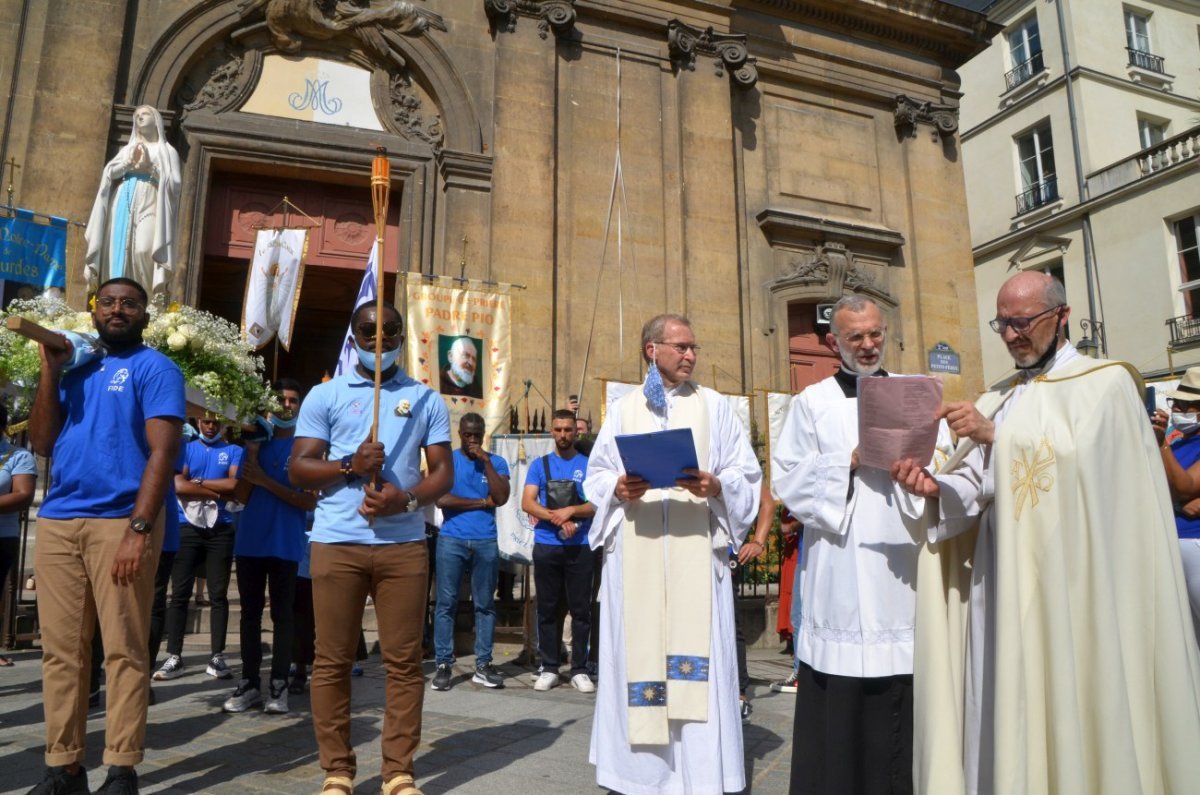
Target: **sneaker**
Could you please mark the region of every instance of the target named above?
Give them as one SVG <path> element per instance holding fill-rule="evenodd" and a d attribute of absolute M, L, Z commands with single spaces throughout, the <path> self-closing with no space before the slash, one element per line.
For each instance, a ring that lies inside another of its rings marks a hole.
<path fill-rule="evenodd" d="M 106 779 L 100 788 L 96 791 L 97 795 L 138 795 L 138 781 L 136 771 L 131 767 L 110 766 Z"/>
<path fill-rule="evenodd" d="M 47 767 L 43 779 L 39 784 L 29 791 L 28 795 L 75 795 L 79 793 L 90 794 L 86 772 L 81 765 L 79 771 L 74 775 L 67 773 L 65 767 Z"/>
<path fill-rule="evenodd" d="M 798 671 L 793 670 L 785 680 L 771 683 L 770 688 L 771 692 L 788 693 L 797 693 Z"/>
<path fill-rule="evenodd" d="M 571 678 L 571 685 L 577 690 L 582 693 L 594 693 L 596 689 L 594 684 L 589 676 L 585 673 L 579 673 Z"/>
<path fill-rule="evenodd" d="M 533 687 L 534 691 L 547 691 L 559 685 L 559 676 L 556 672 L 548 671 L 544 671 L 538 675 Z"/>
<path fill-rule="evenodd" d="M 153 679 L 160 681 L 173 679 L 183 675 L 184 665 L 179 655 L 170 655 L 159 669 L 153 674 Z"/>
<path fill-rule="evenodd" d="M 269 697 L 264 706 L 264 712 L 270 714 L 284 714 L 288 712 L 288 686 L 286 680 L 278 679 L 271 679 L 269 689 Z"/>
<path fill-rule="evenodd" d="M 242 679 L 232 695 L 224 702 L 223 711 L 231 713 L 238 713 L 243 712 L 262 701 L 261 694 L 257 686 L 248 679 Z"/>
<path fill-rule="evenodd" d="M 753 707 L 747 699 L 743 698 L 740 701 L 740 707 L 741 723 L 748 723 L 751 715 L 753 711 Z"/>
<path fill-rule="evenodd" d="M 432 683 L 432 690 L 447 691 L 451 688 L 452 670 L 450 664 L 438 664 Z"/>
<path fill-rule="evenodd" d="M 481 664 L 476 666 L 474 675 L 472 681 L 477 684 L 490 688 L 504 688 L 504 680 L 502 676 L 491 663 Z"/>
<path fill-rule="evenodd" d="M 212 656 L 206 669 L 206 675 L 220 679 L 232 679 L 233 673 L 226 662 L 223 653 L 219 653 Z"/>

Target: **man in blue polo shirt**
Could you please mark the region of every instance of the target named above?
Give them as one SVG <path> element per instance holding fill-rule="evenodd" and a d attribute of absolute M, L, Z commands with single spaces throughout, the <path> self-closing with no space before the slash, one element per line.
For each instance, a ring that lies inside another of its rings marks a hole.
<path fill-rule="evenodd" d="M 403 324 L 397 310 L 388 303 L 378 319 L 374 303 L 356 309 L 350 321 L 359 362 L 351 372 L 312 388 L 300 412 L 288 475 L 294 487 L 321 491 L 311 534 L 310 557 L 316 632 L 315 659 L 311 681 L 311 706 L 321 765 L 327 775 L 322 792 L 351 793 L 357 766 L 350 735 L 350 679 L 367 595 L 374 599 L 386 680 L 384 725 L 381 737 L 383 790 L 390 795 L 413 787 L 413 758 L 420 741 L 424 683 L 421 662 L 421 642 L 428 573 L 424 518 L 419 507 L 434 502 L 450 488 L 453 479 L 447 409 L 438 395 L 407 375 L 397 364 L 403 338 Z M 371 442 L 374 404 L 374 371 L 380 369 L 381 388 L 377 442 Z M 375 362 L 376 335 L 380 335 L 381 361 Z M 427 463 L 427 475 L 420 471 L 422 451 Z"/>
<path fill-rule="evenodd" d="M 143 758 L 147 703 L 149 621 L 156 563 L 163 540 L 163 505 L 178 452 L 185 407 L 183 378 L 178 366 L 141 342 L 148 320 L 146 290 L 131 279 L 115 278 L 100 285 L 91 317 L 106 355 L 61 373 L 72 352 L 41 348 L 42 366 L 30 422 L 30 437 L 35 453 L 52 458 L 51 488 L 39 512 L 35 558 L 43 652 L 43 695 L 47 740 L 45 777 L 33 793 L 88 793 L 86 774 L 81 765 L 85 755 L 87 689 L 92 637 L 98 617 L 105 644 L 108 693 L 103 761 L 111 767 L 101 793 L 137 793 L 136 766 Z"/>
<path fill-rule="evenodd" d="M 594 508 L 583 495 L 582 484 L 587 472 L 588 459 L 575 449 L 577 428 L 574 411 L 560 408 L 552 416 L 551 433 L 555 443 L 554 451 L 532 462 L 527 473 L 522 502 L 524 512 L 536 519 L 533 556 L 541 671 L 534 685 L 534 690 L 545 691 L 559 684 L 560 648 L 558 614 L 564 593 L 572 621 L 571 685 L 581 692 L 594 693 L 596 688 L 587 671 L 591 618 L 593 555 L 587 540 Z"/>
<path fill-rule="evenodd" d="M 185 446 L 183 471 L 175 477 L 180 528 L 180 543 L 171 574 L 171 592 L 166 615 L 167 659 L 154 675 L 155 680 L 171 680 L 183 674 L 182 648 L 188 605 L 192 594 L 197 565 L 202 564 L 211 601 L 210 630 L 210 657 L 206 669 L 207 676 L 227 680 L 233 675 L 225 659 L 229 610 L 228 591 L 232 568 L 235 531 L 232 514 L 225 508 L 225 501 L 232 496 L 243 449 L 224 440 L 222 420 L 209 414 L 198 420 L 199 437 Z"/>
<path fill-rule="evenodd" d="M 508 464 L 502 457 L 486 452 L 482 447 L 485 431 L 484 419 L 476 413 L 467 413 L 461 418 L 459 430 L 461 447 L 453 452 L 454 484 L 450 492 L 437 501 L 444 514 L 436 551 L 437 590 L 434 633 L 437 669 L 432 683 L 433 690 L 450 690 L 454 657 L 454 623 L 457 610 L 459 586 L 465 573 L 469 573 L 475 621 L 475 672 L 472 681 L 489 688 L 503 688 L 503 679 L 492 663 L 495 620 L 494 598 L 498 580 L 499 562 L 495 509 L 507 502 L 510 492 Z"/>
<path fill-rule="evenodd" d="M 263 701 L 261 679 L 262 647 L 262 618 L 269 589 L 273 640 L 268 696 L 263 709 L 268 714 L 288 713 L 288 677 L 293 635 L 293 608 L 298 570 L 308 542 L 306 512 L 316 508 L 316 494 L 292 488 L 287 473 L 301 401 L 300 384 L 286 377 L 274 383 L 283 410 L 270 415 L 272 437 L 258 446 L 256 454 L 244 456 L 238 476 L 254 486 L 241 514 L 234 549 L 236 560 L 238 591 L 241 599 L 240 644 L 243 667 L 240 684 L 222 706 L 225 712 L 240 713 Z"/>

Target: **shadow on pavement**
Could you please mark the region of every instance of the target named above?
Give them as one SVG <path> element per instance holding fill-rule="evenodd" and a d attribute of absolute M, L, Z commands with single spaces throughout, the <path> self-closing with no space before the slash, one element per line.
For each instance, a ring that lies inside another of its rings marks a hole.
<path fill-rule="evenodd" d="M 575 720 L 569 720 L 558 726 L 551 725 L 549 721 L 541 719 L 526 719 L 510 724 L 472 729 L 438 739 L 431 744 L 432 750 L 420 756 L 417 770 L 422 791 L 429 795 L 451 792 L 477 779 L 482 778 L 520 760 L 528 755 L 551 747 Z M 507 747 L 520 744 L 520 753 L 506 752 Z"/>

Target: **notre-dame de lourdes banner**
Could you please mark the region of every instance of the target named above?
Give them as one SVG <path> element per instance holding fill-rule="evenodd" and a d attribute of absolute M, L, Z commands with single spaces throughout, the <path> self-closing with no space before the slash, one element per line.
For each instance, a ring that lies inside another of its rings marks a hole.
<path fill-rule="evenodd" d="M 426 281 L 421 274 L 409 274 L 406 290 L 407 308 L 407 369 L 412 377 L 442 395 L 450 412 L 453 445 L 458 446 L 457 423 L 465 413 L 474 412 L 484 416 L 488 438 L 494 433 L 506 431 L 511 361 L 509 295 L 499 292 L 448 286 Z"/>

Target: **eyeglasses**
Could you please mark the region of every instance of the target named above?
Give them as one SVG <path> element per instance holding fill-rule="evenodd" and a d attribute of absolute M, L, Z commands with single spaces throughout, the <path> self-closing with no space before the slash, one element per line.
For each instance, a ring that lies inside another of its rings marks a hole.
<path fill-rule="evenodd" d="M 371 322 L 366 322 L 358 325 L 358 332 L 365 338 L 374 338 L 378 332 L 379 327 L 378 324 Z M 382 326 L 383 335 L 386 337 L 394 337 L 400 334 L 401 330 L 401 325 L 397 322 L 385 322 Z"/>
<path fill-rule="evenodd" d="M 141 310 L 145 308 L 145 305 L 134 299 L 125 297 L 119 298 L 108 296 L 102 296 L 95 299 L 96 306 L 106 309 L 111 309 L 119 304 L 121 308 L 128 310 Z"/>
<path fill-rule="evenodd" d="M 843 340 L 852 345 L 860 345 L 864 340 L 868 339 L 875 343 L 880 343 L 883 339 L 886 332 L 886 328 L 880 328 L 864 332 L 855 332 L 843 336 L 839 334 Z"/>
<path fill-rule="evenodd" d="M 681 355 L 683 355 L 690 351 L 694 353 L 698 354 L 702 347 L 696 344 L 670 342 L 664 341 L 657 341 L 656 344 L 669 346 Z"/>
<path fill-rule="evenodd" d="M 1059 310 L 1065 306 L 1065 305 L 1057 305 L 1032 316 L 1024 317 L 1001 318 L 999 317 L 989 321 L 990 328 L 997 333 L 1002 334 L 1010 327 L 1018 333 L 1023 333 L 1029 330 L 1035 320 L 1049 313 Z"/>

